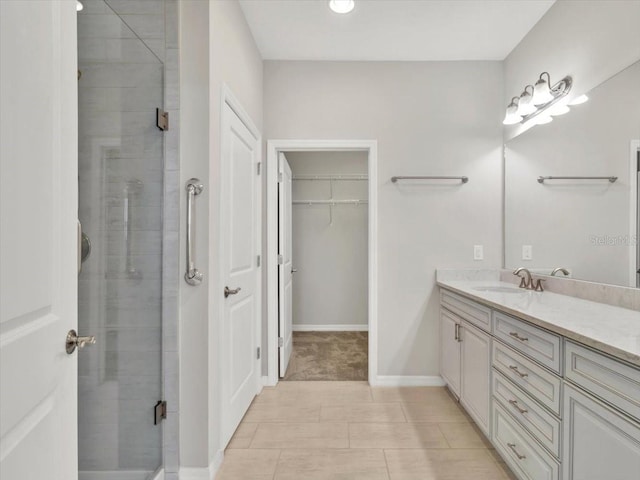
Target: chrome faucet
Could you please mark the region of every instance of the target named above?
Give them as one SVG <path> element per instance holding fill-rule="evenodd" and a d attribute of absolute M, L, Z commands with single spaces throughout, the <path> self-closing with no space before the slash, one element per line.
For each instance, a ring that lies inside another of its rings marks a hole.
<path fill-rule="evenodd" d="M 522 279 L 518 288 L 522 288 L 541 292 L 544 291 L 543 284 L 544 280 L 538 278 L 535 282 L 529 270 L 523 267 L 520 267 L 513 272 L 514 275 L 518 276 Z M 524 272 L 525 276 L 520 275 L 521 272 Z"/>
<path fill-rule="evenodd" d="M 563 275 L 568 276 L 570 275 L 570 272 L 566 269 L 562 267 L 557 267 L 551 272 L 551 276 L 555 276 L 558 272 L 561 272 Z"/>
<path fill-rule="evenodd" d="M 529 270 L 523 267 L 519 267 L 512 273 L 515 275 L 520 277 L 521 278 L 521 282 L 520 283 L 519 288 L 531 289 L 532 283 L 532 278 L 531 274 Z M 525 273 L 526 277 L 520 275 L 521 271 Z"/>

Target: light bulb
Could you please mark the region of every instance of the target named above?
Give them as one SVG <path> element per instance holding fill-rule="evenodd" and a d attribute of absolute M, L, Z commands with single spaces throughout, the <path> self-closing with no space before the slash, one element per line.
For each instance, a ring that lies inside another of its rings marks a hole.
<path fill-rule="evenodd" d="M 533 100 L 532 100 L 534 105 L 542 105 L 547 103 L 554 99 L 554 97 L 550 91 L 548 82 L 544 79 L 543 79 L 541 74 L 541 78 L 535 83 L 534 87 Z"/>
<path fill-rule="evenodd" d="M 518 107 L 516 103 L 512 101 L 507 108 L 505 117 L 502 123 L 506 125 L 511 125 L 519 123 L 523 118 L 517 113 Z"/>
<path fill-rule="evenodd" d="M 77 0 L 76 7 L 77 12 L 82 11 L 84 7 L 80 0 Z"/>
<path fill-rule="evenodd" d="M 583 94 L 574 98 L 569 104 L 571 106 L 583 104 L 589 100 L 589 98 L 587 95 Z"/>
<path fill-rule="evenodd" d="M 332 11 L 336 13 L 343 14 L 349 13 L 353 10 L 355 5 L 354 0 L 329 0 L 329 6 Z"/>
<path fill-rule="evenodd" d="M 521 116 L 525 116 L 530 114 L 536 111 L 537 109 L 533 102 L 533 98 L 531 94 L 525 89 L 520 98 L 518 105 L 517 114 Z"/>

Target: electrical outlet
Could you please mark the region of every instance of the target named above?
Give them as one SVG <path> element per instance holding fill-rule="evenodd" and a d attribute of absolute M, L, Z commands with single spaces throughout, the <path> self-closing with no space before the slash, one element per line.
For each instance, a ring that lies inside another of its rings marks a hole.
<path fill-rule="evenodd" d="M 474 245 L 474 260 L 483 260 L 483 245 Z"/>
<path fill-rule="evenodd" d="M 530 245 L 523 245 L 522 248 L 522 260 L 532 260 L 532 246 Z"/>

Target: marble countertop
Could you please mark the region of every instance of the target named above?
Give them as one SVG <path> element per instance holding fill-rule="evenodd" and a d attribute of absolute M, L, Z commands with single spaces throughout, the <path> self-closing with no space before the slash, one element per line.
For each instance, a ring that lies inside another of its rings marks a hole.
<path fill-rule="evenodd" d="M 513 284 L 491 279 L 464 280 L 460 279 L 438 279 L 439 286 L 455 292 L 487 306 L 502 311 L 559 334 L 607 353 L 618 358 L 640 366 L 640 312 L 550 292 L 536 292 L 522 289 L 517 293 L 508 293 L 477 290 L 486 287 L 518 287 Z"/>

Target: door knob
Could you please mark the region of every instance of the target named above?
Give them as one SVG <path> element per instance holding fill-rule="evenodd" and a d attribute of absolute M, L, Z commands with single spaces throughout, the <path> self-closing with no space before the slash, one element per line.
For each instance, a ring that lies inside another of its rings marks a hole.
<path fill-rule="evenodd" d="M 225 298 L 229 297 L 230 295 L 234 295 L 240 292 L 241 290 L 241 288 L 239 287 L 235 289 L 229 289 L 229 287 L 227 286 L 225 286 L 224 293 Z"/>
<path fill-rule="evenodd" d="M 72 354 L 76 348 L 84 348 L 85 345 L 92 344 L 96 343 L 96 336 L 78 336 L 76 331 L 73 329 L 68 332 L 65 343 L 66 347 L 66 351 L 68 354 Z"/>

